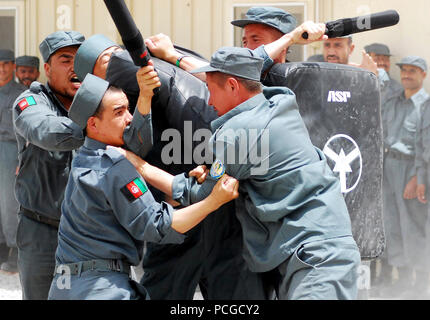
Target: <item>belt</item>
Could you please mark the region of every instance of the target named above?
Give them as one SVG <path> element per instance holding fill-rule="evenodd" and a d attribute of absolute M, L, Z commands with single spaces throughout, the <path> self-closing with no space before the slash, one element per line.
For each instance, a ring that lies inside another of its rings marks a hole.
<path fill-rule="evenodd" d="M 412 155 L 408 155 L 392 149 L 387 148 L 383 150 L 386 157 L 388 157 L 393 158 L 397 160 L 408 160 L 406 161 L 414 160 L 416 156 Z"/>
<path fill-rule="evenodd" d="M 57 220 L 51 219 L 38 214 L 34 212 L 21 207 L 19 212 L 28 218 L 54 227 L 58 229 L 60 220 Z"/>
<path fill-rule="evenodd" d="M 90 260 L 88 261 L 83 261 L 75 263 L 68 264 L 64 264 L 56 265 L 54 275 L 58 274 L 62 275 L 66 274 L 73 275 L 79 275 L 83 272 L 92 270 L 105 271 L 113 271 L 118 272 L 125 273 L 130 275 L 130 265 L 122 260 Z"/>

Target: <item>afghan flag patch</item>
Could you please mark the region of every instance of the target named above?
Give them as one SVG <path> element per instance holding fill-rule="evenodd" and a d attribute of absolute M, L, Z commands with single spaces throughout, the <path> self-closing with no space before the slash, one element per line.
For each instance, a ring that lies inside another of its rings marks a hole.
<path fill-rule="evenodd" d="M 17 109 L 20 114 L 24 110 L 29 107 L 37 104 L 33 96 L 32 96 L 25 98 L 20 101 L 17 106 Z"/>
<path fill-rule="evenodd" d="M 121 191 L 130 203 L 131 202 L 132 202 L 139 198 L 147 192 L 148 190 L 143 181 L 142 181 L 139 177 L 122 188 Z"/>

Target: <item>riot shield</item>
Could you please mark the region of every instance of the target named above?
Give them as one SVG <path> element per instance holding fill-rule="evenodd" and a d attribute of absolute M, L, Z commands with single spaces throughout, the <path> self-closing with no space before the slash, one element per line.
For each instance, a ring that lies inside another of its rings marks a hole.
<path fill-rule="evenodd" d="M 375 259 L 382 254 L 385 247 L 385 239 L 382 215 L 383 140 L 382 131 L 379 83 L 376 76 L 372 73 L 359 68 L 339 64 L 302 62 L 302 63 L 275 64 L 265 77 L 263 83 L 267 86 L 285 86 L 291 89 L 296 95 L 301 114 L 308 129 L 312 142 L 325 153 L 330 166 L 339 178 L 351 218 L 353 234 L 359 248 L 363 260 Z"/>

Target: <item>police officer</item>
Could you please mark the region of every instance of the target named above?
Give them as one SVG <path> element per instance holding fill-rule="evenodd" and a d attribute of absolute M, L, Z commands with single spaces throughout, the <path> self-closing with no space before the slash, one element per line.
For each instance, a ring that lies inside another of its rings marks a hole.
<path fill-rule="evenodd" d="M 242 226 L 244 239 L 244 256 L 252 272 L 264 273 L 267 289 L 274 288 L 279 299 L 353 299 L 357 296 L 356 271 L 360 261 L 360 254 L 353 238 L 348 211 L 340 190 L 339 182 L 330 169 L 322 152 L 313 146 L 299 113 L 294 94 L 287 88 L 275 87 L 262 89 L 260 78 L 263 60 L 255 56 L 252 51 L 242 48 L 221 48 L 212 57 L 210 65 L 193 72 L 206 72 L 208 88 L 211 94 L 209 104 L 214 106 L 220 117 L 211 124 L 214 133 L 211 138 L 215 160 L 208 177 L 202 185 L 198 185 L 183 175 L 175 176 L 173 184 L 174 199 L 185 204 L 193 203 L 204 197 L 220 177 L 227 173 L 240 179 L 239 197 L 236 202 L 236 211 Z M 151 179 L 151 165 L 143 163 L 142 170 L 146 178 Z M 301 32 L 294 34 L 294 41 L 300 42 Z M 255 154 L 255 150 L 261 150 L 261 158 Z M 278 137 L 289 136 L 287 140 Z M 322 27 L 320 35 L 325 33 Z"/>
<path fill-rule="evenodd" d="M 88 73 L 90 73 L 102 79 L 106 79 L 106 73 L 112 54 L 119 51 L 124 51 L 121 47 L 105 36 L 101 34 L 96 34 L 86 40 L 77 52 L 74 64 L 75 71 L 79 79 L 82 81 Z"/>
<path fill-rule="evenodd" d="M 398 82 L 389 75 L 391 66 L 390 56 L 391 56 L 389 47 L 384 44 L 378 43 L 373 43 L 364 47 L 365 50 L 377 64 L 381 91 L 381 110 L 383 114 L 386 102 L 390 97 L 397 94 L 404 89 L 399 82 Z M 380 272 L 378 277 L 376 277 L 376 261 L 371 261 L 372 282 L 372 290 L 378 295 L 379 287 L 384 285 L 391 281 L 392 269 L 389 265 L 384 255 L 379 259 L 380 263 Z"/>
<path fill-rule="evenodd" d="M 385 110 L 382 115 L 384 131 L 384 175 L 383 188 L 384 210 L 384 220 L 386 239 L 386 255 L 390 266 L 397 268 L 399 276 L 397 282 L 387 287 L 382 293 L 398 296 L 402 291 L 410 289 L 412 285 L 413 269 L 420 270 L 425 267 L 426 258 L 422 251 L 426 244 L 425 231 L 425 225 L 427 218 L 427 209 L 426 205 L 418 201 L 416 192 L 417 180 L 415 165 L 415 143 L 417 128 L 421 118 L 423 102 L 429 97 L 422 85 L 426 75 L 427 65 L 423 58 L 415 56 L 404 57 L 398 65 L 401 69 L 401 79 L 404 90 L 397 95 L 387 100 Z"/>
<path fill-rule="evenodd" d="M 85 79 L 74 100 L 68 115 L 87 133 L 84 145 L 80 150 L 72 165 L 70 179 L 67 186 L 59 232 L 59 242 L 56 254 L 56 276 L 53 280 L 50 292 L 49 299 L 95 299 L 102 300 L 135 299 L 146 292 L 129 278 L 130 265 L 138 265 L 142 254 L 143 241 L 151 241 L 159 243 L 182 243 L 185 237 L 183 234 L 223 204 L 237 197 L 238 183 L 235 179 L 227 178 L 220 182 L 212 195 L 200 203 L 175 212 L 169 204 L 156 202 L 143 179 L 127 159 L 114 149 L 106 149 L 108 145 L 120 147 L 125 143 L 122 138 L 124 129 L 131 122 L 131 115 L 127 109 L 127 99 L 122 90 L 109 86 L 108 82 L 89 74 Z M 161 84 L 151 64 L 140 71 L 138 77 L 139 84 L 144 82 L 146 86 L 141 95 L 144 103 L 151 103 L 154 88 Z M 61 287 L 61 279 L 65 276 L 70 276 L 68 288 Z"/>
<path fill-rule="evenodd" d="M 213 299 L 261 299 L 265 298 L 260 289 L 260 280 L 256 275 L 249 272 L 240 255 L 242 239 L 240 226 L 229 212 L 234 209 L 229 203 L 229 208 L 223 208 L 223 212 L 211 216 L 205 220 L 200 228 L 192 231 L 185 243 L 179 246 L 175 245 L 160 245 L 148 243 L 148 250 L 143 261 L 145 273 L 141 281 L 155 299 L 187 299 L 192 298 L 196 284 L 200 285 L 204 298 Z M 206 103 L 207 90 L 204 84 L 174 69 L 162 61 L 156 61 L 156 66 L 162 80 L 169 72 L 174 74 L 170 79 L 164 80 L 153 111 L 166 109 L 165 114 L 159 119 L 166 119 L 170 125 L 184 133 L 183 124 L 184 119 L 191 119 L 194 130 L 205 128 L 210 128 L 209 123 L 216 118 L 216 114 L 212 117 L 207 117 L 212 109 Z M 154 55 L 161 54 L 162 58 L 185 69 L 195 63 L 208 63 L 193 56 L 186 56 L 175 48 L 169 38 L 163 35 L 159 35 L 147 40 L 153 45 L 148 47 Z M 179 165 L 171 166 L 166 169 L 162 161 L 161 163 L 154 158 L 147 158 L 148 161 L 162 167 L 171 174 L 175 174 L 185 171 Z M 287 47 L 285 39 L 280 40 L 282 45 L 273 50 L 269 50 L 271 56 L 276 57 Z M 117 68 L 118 76 L 125 69 L 123 63 Z M 180 280 L 171 272 L 172 268 L 181 274 Z M 108 68 L 108 76 L 113 69 L 112 61 Z M 273 60 L 267 58 L 268 64 L 266 68 L 273 64 Z M 114 54 L 112 57 L 114 64 L 119 57 Z M 214 225 L 224 226 L 214 230 Z M 209 122 L 203 121 L 210 118 Z M 162 280 L 164 285 L 159 285 Z M 194 96 L 189 95 L 194 92 Z"/>
<path fill-rule="evenodd" d="M 245 48 L 253 50 L 264 44 L 268 44 L 274 42 L 284 35 L 294 30 L 297 26 L 297 22 L 294 16 L 287 12 L 281 9 L 273 7 L 263 6 L 265 7 L 251 7 L 247 12 L 244 19 L 236 20 L 232 21 L 231 24 L 238 27 L 243 28 L 242 45 Z M 278 56 L 273 59 L 276 63 L 283 63 L 287 62 L 287 54 L 288 48 L 285 48 Z"/>
<path fill-rule="evenodd" d="M 354 51 L 355 45 L 353 42 L 352 36 L 343 36 L 345 37 L 331 38 L 324 41 L 323 48 L 323 54 L 325 62 L 341 64 L 345 64 L 365 69 L 378 75 L 377 65 L 370 56 L 363 49 L 362 54 L 362 61 L 360 65 L 356 63 L 350 61 L 350 57 Z"/>
<path fill-rule="evenodd" d="M 57 244 L 57 235 L 62 203 L 72 158 L 72 151 L 80 147 L 84 141 L 83 130 L 67 117 L 67 112 L 80 85 L 73 68 L 74 58 L 77 50 L 85 39 L 83 35 L 75 31 L 59 31 L 47 36 L 39 47 L 45 63 L 44 68 L 49 82 L 45 85 L 36 82 L 15 101 L 13 112 L 15 130 L 18 142 L 19 172 L 16 180 L 15 193 L 20 206 L 18 232 L 17 231 L 18 264 L 24 299 L 33 299 L 40 300 L 47 299 L 55 265 L 55 251 Z M 125 129 L 124 136 L 128 148 L 144 156 L 151 147 L 150 116 L 143 107 L 142 111 L 137 108 L 130 126 Z"/>
<path fill-rule="evenodd" d="M 430 186 L 429 162 L 430 132 L 430 99 L 427 99 L 422 105 L 422 115 L 417 128 L 416 151 L 416 155 L 417 189 L 417 200 L 426 205 L 427 205 L 427 222 L 425 228 L 425 236 L 427 239 L 423 255 L 427 257 L 425 264 L 416 269 L 415 285 L 409 293 L 409 297 L 417 299 L 429 299 L 428 285 L 429 277 L 428 267 L 430 262 L 429 256 L 430 248 L 429 241 L 428 241 L 430 229 L 430 214 L 428 204 L 428 186 Z"/>
<path fill-rule="evenodd" d="M 16 59 L 16 76 L 21 84 L 22 84 L 29 88 L 32 82 L 37 81 L 40 75 L 40 70 L 39 72 L 40 65 L 40 61 L 38 57 L 32 56 L 28 56 L 24 55 L 26 56 L 21 56 Z"/>
<path fill-rule="evenodd" d="M 385 101 L 390 97 L 403 90 L 403 88 L 399 82 L 398 82 L 389 75 L 391 66 L 390 56 L 391 57 L 389 46 L 379 43 L 372 43 L 364 48 L 365 50 L 376 63 L 379 69 L 383 69 L 385 71 L 383 77 L 381 74 L 381 70 L 377 70 L 380 72 L 381 88 L 381 102 L 382 109 L 385 105 Z"/>
<path fill-rule="evenodd" d="M 16 234 L 18 221 L 17 219 L 18 205 L 13 192 L 13 188 L 15 180 L 16 170 L 18 163 L 16 138 L 14 133 L 12 115 L 13 102 L 27 88 L 15 82 L 14 78 L 15 66 L 15 56 L 13 51 L 1 49 L 0 52 L 0 191 L 0 264 L 3 271 L 17 273 L 17 263 Z"/>
<path fill-rule="evenodd" d="M 240 226 L 233 214 L 235 204 L 229 203 L 218 210 L 216 214 L 209 217 L 200 225 L 187 232 L 186 240 L 181 245 L 173 244 L 146 243 L 147 249 L 143 264 L 145 272 L 142 281 L 151 299 L 193 299 L 197 284 L 206 299 L 260 299 L 264 298 L 260 277 L 249 272 L 240 254 L 241 236 Z M 193 169 L 197 164 L 163 163 L 162 152 L 167 143 L 162 141 L 161 136 L 165 130 L 174 128 L 183 133 L 186 121 L 192 124 L 192 135 L 197 129 L 207 128 L 216 115 L 212 108 L 207 107 L 207 90 L 205 84 L 196 79 L 188 73 L 180 72 L 170 64 L 155 58 L 154 63 L 158 71 L 162 85 L 154 98 L 152 116 L 154 127 L 154 147 L 145 159 L 173 174 L 179 173 Z M 106 75 L 108 81 L 123 88 L 130 101 L 135 101 L 139 95 L 139 88 L 135 77 L 129 76 L 135 73 L 137 68 L 126 51 L 116 50 L 111 54 L 112 42 L 104 36 L 96 35 L 86 40 L 77 53 L 75 61 L 75 71 L 80 78 L 89 73 L 95 74 L 101 63 L 111 57 Z M 163 193 L 150 187 L 157 201 L 168 201 Z M 193 141 L 184 141 L 184 153 L 193 153 Z M 187 53 L 181 48 L 181 52 Z M 218 226 L 215 231 L 214 226 Z"/>
<path fill-rule="evenodd" d="M 294 16 L 284 10 L 272 7 L 251 7 L 246 14 L 245 19 L 231 21 L 232 25 L 243 28 L 243 33 L 242 44 L 244 48 L 254 50 L 263 45 L 267 45 L 279 39 L 283 36 L 293 31 L 297 27 L 297 22 Z M 196 68 L 207 64 L 207 62 L 185 54 L 173 49 L 173 45 L 170 39 L 165 34 L 160 34 L 145 39 L 147 47 L 153 54 L 161 59 L 176 65 L 187 71 L 191 71 Z M 287 62 L 287 57 L 288 47 L 284 47 L 277 55 L 272 57 L 275 63 L 283 63 Z M 200 78 L 200 74 L 195 76 Z M 203 82 L 206 79 L 202 78 Z"/>

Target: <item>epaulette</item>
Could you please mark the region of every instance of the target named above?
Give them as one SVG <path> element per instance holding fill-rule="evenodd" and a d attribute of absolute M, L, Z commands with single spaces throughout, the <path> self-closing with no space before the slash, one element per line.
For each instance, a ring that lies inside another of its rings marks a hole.
<path fill-rule="evenodd" d="M 124 159 L 125 159 L 123 155 L 119 152 L 113 148 L 107 148 L 107 149 L 103 151 L 103 157 L 105 157 L 109 158 L 112 162 L 114 164 L 118 163 L 119 162 Z"/>
<path fill-rule="evenodd" d="M 33 93 L 38 94 L 43 91 L 44 87 L 42 83 L 37 82 L 33 82 L 30 87 L 30 91 Z"/>

